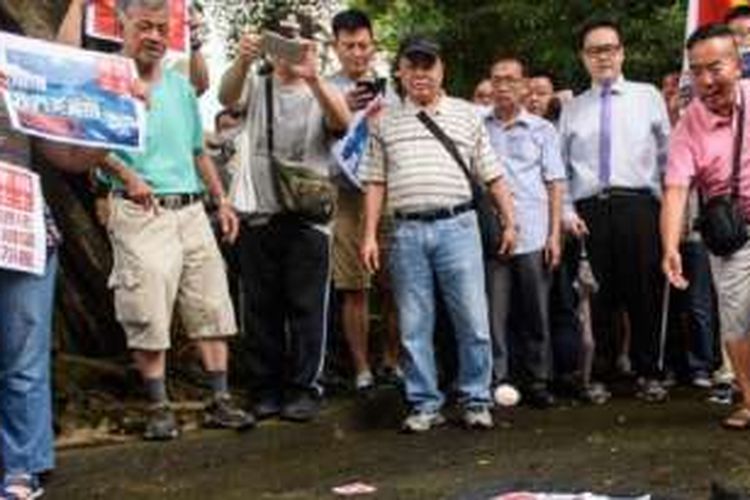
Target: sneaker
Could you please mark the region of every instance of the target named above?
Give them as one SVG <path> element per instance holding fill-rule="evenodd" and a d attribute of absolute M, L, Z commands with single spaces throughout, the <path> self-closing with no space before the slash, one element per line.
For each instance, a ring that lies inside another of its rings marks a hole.
<path fill-rule="evenodd" d="M 445 418 L 438 412 L 418 411 L 414 411 L 408 415 L 402 424 L 402 431 L 406 433 L 420 433 L 425 432 L 434 427 L 439 426 L 445 423 Z"/>
<path fill-rule="evenodd" d="M 691 380 L 691 384 L 695 387 L 703 389 L 710 389 L 713 385 L 711 380 L 706 374 L 700 373 L 694 374 Z"/>
<path fill-rule="evenodd" d="M 398 387 L 403 385 L 403 373 L 398 366 L 394 367 L 384 366 L 378 372 L 376 376 L 379 383 L 386 386 Z"/>
<path fill-rule="evenodd" d="M 723 405 L 732 405 L 733 403 L 734 390 L 731 383 L 718 383 L 711 389 L 711 393 L 707 399 L 711 403 Z"/>
<path fill-rule="evenodd" d="M 668 391 L 664 386 L 664 385 L 657 380 L 653 379 L 645 379 L 642 383 L 638 383 L 640 387 L 635 396 L 645 401 L 651 403 L 660 403 L 666 401 L 668 397 Z"/>
<path fill-rule="evenodd" d="M 466 408 L 462 416 L 463 423 L 467 429 L 487 430 L 493 428 L 494 424 L 492 415 L 487 407 L 481 407 Z"/>
<path fill-rule="evenodd" d="M 616 360 L 616 368 L 618 372 L 622 375 L 631 375 L 633 372 L 632 368 L 632 364 L 630 358 L 627 354 L 619 354 Z"/>
<path fill-rule="evenodd" d="M 6 476 L 3 481 L 2 488 L 0 492 L 0 498 L 4 500 L 32 500 L 40 498 L 44 494 L 44 490 L 41 486 L 37 477 L 33 475 L 24 474 L 18 475 Z"/>
<path fill-rule="evenodd" d="M 203 417 L 203 427 L 208 428 L 215 428 L 241 430 L 247 430 L 255 426 L 256 422 L 253 415 L 241 409 L 234 404 L 229 394 L 223 394 L 213 398 L 204 410 Z"/>
<path fill-rule="evenodd" d="M 355 379 L 355 387 L 356 391 L 361 392 L 369 391 L 374 388 L 375 384 L 374 378 L 372 373 L 368 370 L 358 373 Z"/>
<path fill-rule="evenodd" d="M 179 436 L 179 430 L 176 419 L 168 403 L 153 405 L 150 409 L 145 431 L 143 435 L 145 440 L 160 441 L 165 441 L 174 439 Z"/>
<path fill-rule="evenodd" d="M 591 383 L 580 388 L 579 399 L 588 403 L 599 405 L 604 404 L 611 398 L 611 394 L 603 384 L 599 383 Z"/>
<path fill-rule="evenodd" d="M 295 422 L 306 422 L 315 419 L 320 411 L 320 398 L 315 396 L 308 391 L 302 391 L 296 397 L 285 403 L 281 409 L 280 415 L 282 419 Z"/>

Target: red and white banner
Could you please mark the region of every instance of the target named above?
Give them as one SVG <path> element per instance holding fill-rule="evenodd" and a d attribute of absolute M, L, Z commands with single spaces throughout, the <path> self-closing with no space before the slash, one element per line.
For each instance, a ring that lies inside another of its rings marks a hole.
<path fill-rule="evenodd" d="M 722 22 L 728 10 L 739 5 L 748 5 L 748 0 L 690 0 L 688 10 L 686 33 L 688 37 L 695 29 L 706 24 L 714 22 Z"/>
<path fill-rule="evenodd" d="M 38 175 L 32 171 L 0 161 L 0 268 L 33 273 L 39 275 L 44 275 L 46 256 L 46 233 L 44 222 L 42 193 Z"/>
<path fill-rule="evenodd" d="M 88 3 L 86 15 L 86 34 L 91 37 L 118 42 L 122 42 L 119 23 L 117 19 L 116 0 L 92 0 Z M 189 49 L 189 23 L 188 4 L 187 0 L 170 0 L 170 30 L 169 51 L 186 54 Z"/>

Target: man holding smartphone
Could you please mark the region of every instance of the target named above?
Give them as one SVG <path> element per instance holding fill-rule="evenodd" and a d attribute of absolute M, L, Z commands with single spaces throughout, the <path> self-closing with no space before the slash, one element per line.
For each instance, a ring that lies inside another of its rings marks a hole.
<path fill-rule="evenodd" d="M 370 279 L 359 258 L 358 252 L 363 230 L 363 197 L 360 191 L 341 182 L 338 191 L 338 203 L 334 229 L 333 263 L 334 284 L 341 297 L 342 323 L 355 371 L 355 388 L 360 391 L 374 387 L 374 379 L 368 358 L 369 317 L 368 310 L 368 290 L 370 286 Z M 365 13 L 353 9 L 340 12 L 333 18 L 334 47 L 342 69 L 328 80 L 344 94 L 351 112 L 361 111 L 376 98 L 385 94 L 387 80 L 375 77 L 371 64 L 375 50 L 371 22 Z M 394 381 L 397 371 L 398 338 L 395 328 L 388 328 L 385 352 L 383 358 L 383 374 Z"/>

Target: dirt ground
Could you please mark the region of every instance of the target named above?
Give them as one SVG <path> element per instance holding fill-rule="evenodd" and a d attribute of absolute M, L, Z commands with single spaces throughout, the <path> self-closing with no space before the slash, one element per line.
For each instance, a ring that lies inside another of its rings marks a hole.
<path fill-rule="evenodd" d="M 651 493 L 656 498 L 683 499 L 707 499 L 711 481 L 750 491 L 749 433 L 724 431 L 717 422 L 729 409 L 704 402 L 705 393 L 680 388 L 666 405 L 647 405 L 631 398 L 619 398 L 602 407 L 568 405 L 544 411 L 521 407 L 498 415 L 500 422 L 492 432 L 470 432 L 451 424 L 419 437 L 396 433 L 404 410 L 396 391 L 380 391 L 369 399 L 341 398 L 329 401 L 319 421 L 303 425 L 269 421 L 244 434 L 221 431 L 192 431 L 173 443 L 156 444 L 134 441 L 109 446 L 64 450 L 58 454 L 58 468 L 47 486 L 49 499 L 284 499 L 334 498 L 331 488 L 359 480 L 377 488 L 377 492 L 363 498 L 436 499 L 483 499 L 513 489 L 584 491 L 624 495 Z"/>

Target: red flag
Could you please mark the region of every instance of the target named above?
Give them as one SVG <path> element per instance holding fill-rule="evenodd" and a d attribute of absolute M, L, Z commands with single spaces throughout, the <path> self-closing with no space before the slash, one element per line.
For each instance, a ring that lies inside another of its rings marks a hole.
<path fill-rule="evenodd" d="M 748 5 L 748 0 L 690 0 L 688 9 L 687 28 L 686 33 L 688 37 L 697 27 L 714 22 L 722 22 L 726 14 L 730 9 L 739 5 Z"/>

